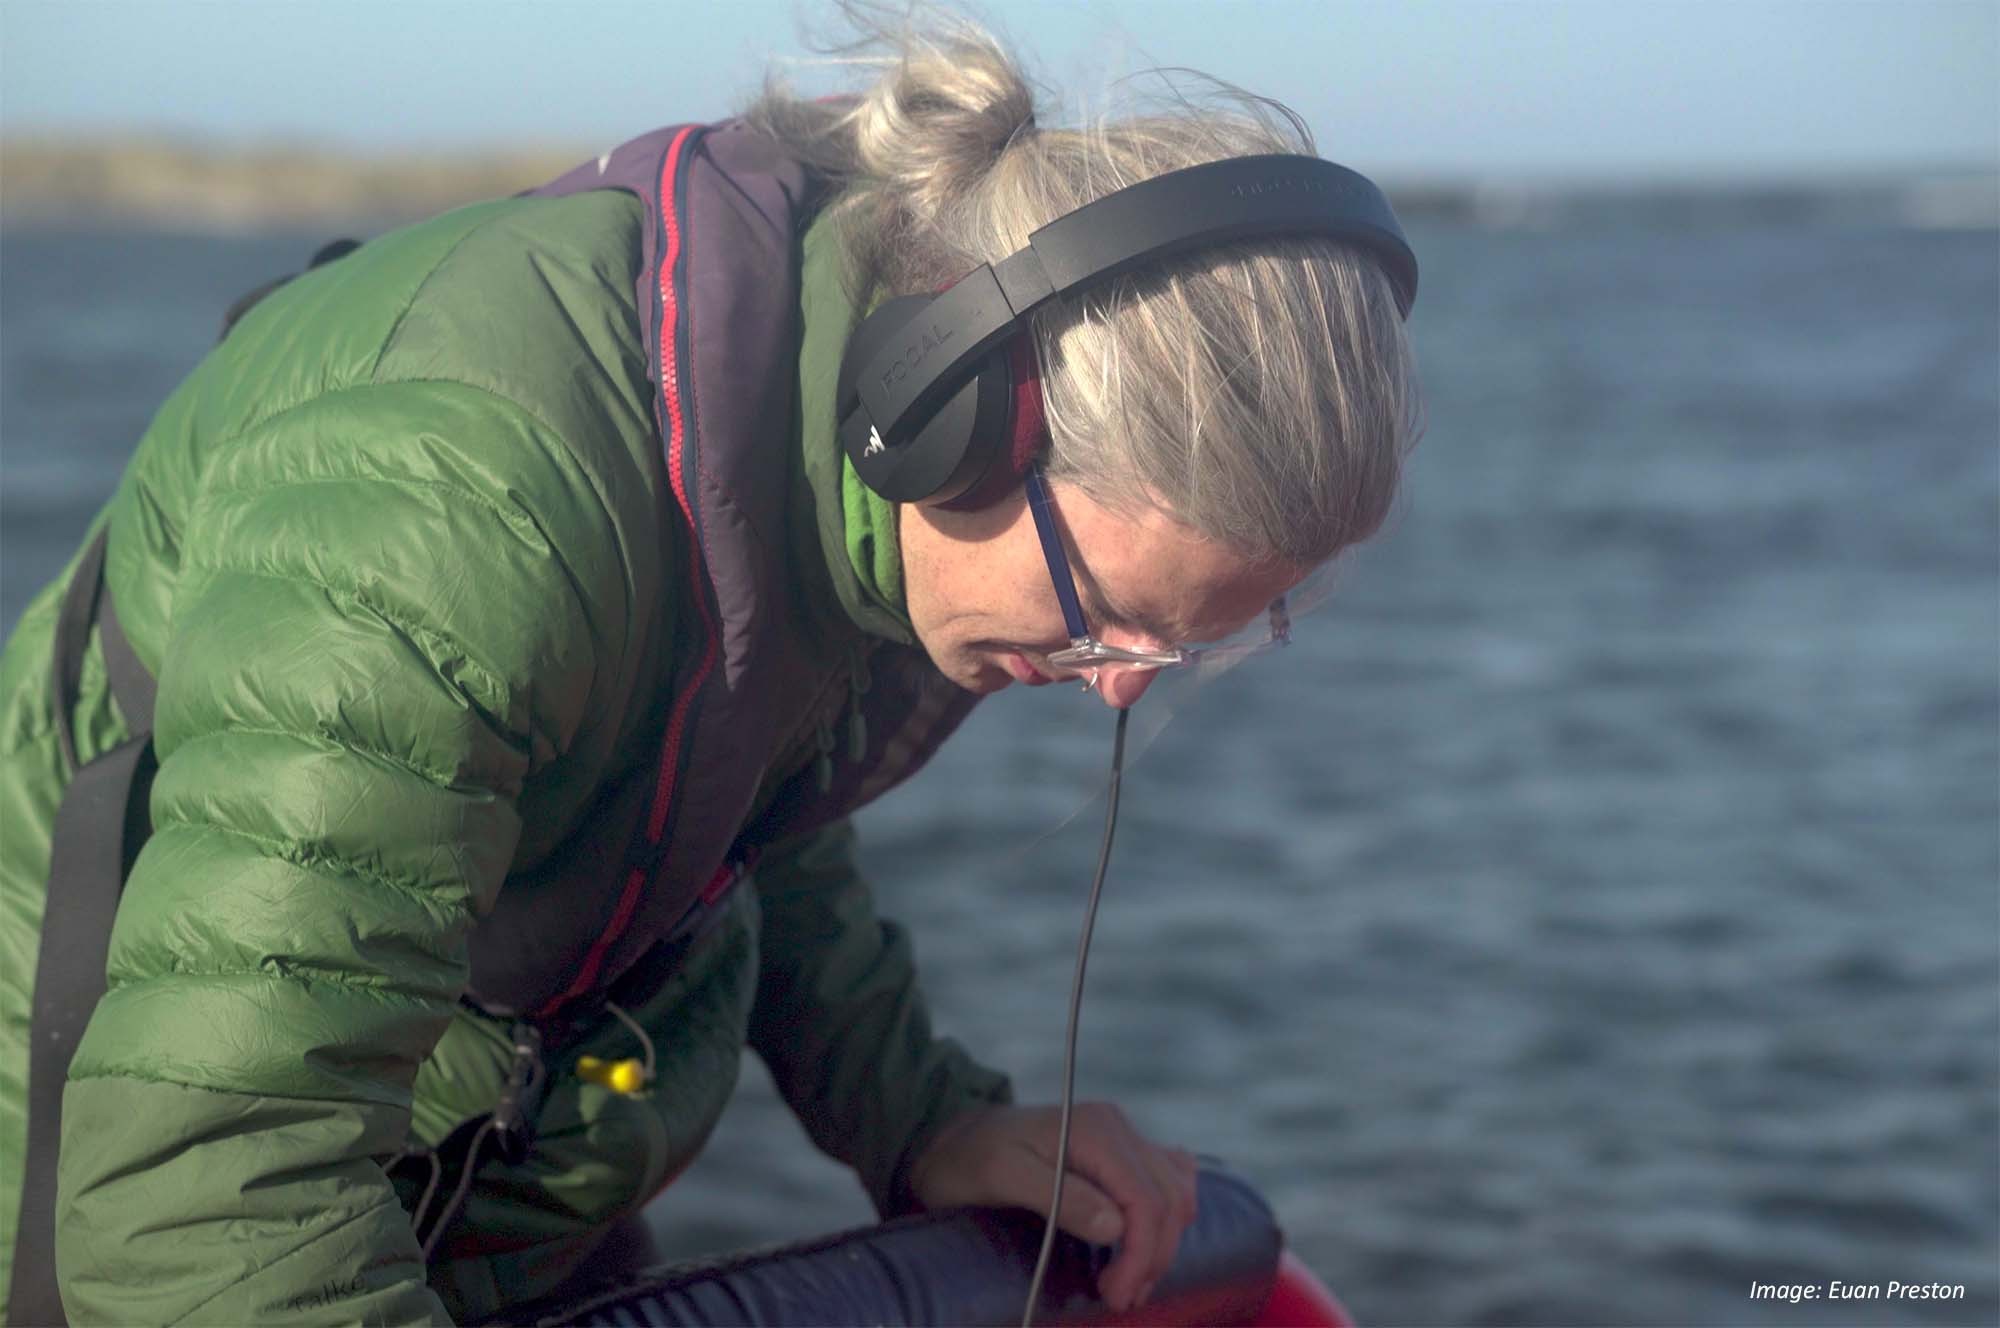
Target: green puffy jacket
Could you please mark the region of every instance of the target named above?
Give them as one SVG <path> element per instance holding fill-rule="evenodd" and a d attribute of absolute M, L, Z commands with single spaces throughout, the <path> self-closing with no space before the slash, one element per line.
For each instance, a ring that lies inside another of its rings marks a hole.
<path fill-rule="evenodd" d="M 111 533 L 106 581 L 136 652 L 158 680 L 153 832 L 129 879 L 110 944 L 108 984 L 72 1066 L 64 1106 L 57 1242 L 66 1306 L 79 1323 L 444 1322 L 541 1293 L 573 1267 L 605 1225 L 642 1204 L 698 1151 L 731 1090 L 746 1037 L 821 1147 L 853 1166 L 881 1208 L 900 1206 L 908 1162 L 948 1117 L 974 1102 L 1005 1100 L 1006 1082 L 930 1032 L 903 934 L 875 917 L 845 822 L 767 849 L 754 876 L 668 982 L 631 1010 L 658 1046 L 661 1080 L 634 1097 L 577 1078 L 575 1057 L 636 1055 L 631 1035 L 608 1018 L 553 1060 L 534 1151 L 520 1166 L 487 1163 L 446 1253 L 427 1273 L 386 1161 L 492 1108 L 509 1065 L 507 1026 L 458 1001 L 467 978 L 465 935 L 511 877 L 557 853 L 606 780 L 654 759 L 685 628 L 682 562 L 634 306 L 642 205 L 625 193 L 478 204 L 384 237 L 269 296 L 161 407 L 103 515 Z M 25 1047 L 51 827 L 64 786 L 49 677 L 57 583 L 27 608 L 0 660 L 0 1156 L 21 1156 Z M 816 230 L 806 240 L 802 382 L 823 393 L 849 320 L 830 253 Z M 837 553 L 842 508 L 831 432 L 811 412 L 787 464 L 819 479 L 791 548 Z M 127 736 L 92 635 L 74 722 L 85 761 Z M 853 623 L 877 622 L 846 567 L 801 579 L 836 587 Z M 11 1260 L 19 1168 L 0 1174 L 0 1260 Z M 767 795 L 811 750 L 773 751 Z"/>

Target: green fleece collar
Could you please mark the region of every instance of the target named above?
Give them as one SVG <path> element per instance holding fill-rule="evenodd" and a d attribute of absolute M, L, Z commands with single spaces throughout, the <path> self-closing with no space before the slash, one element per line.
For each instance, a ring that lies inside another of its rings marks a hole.
<path fill-rule="evenodd" d="M 865 631 L 905 644 L 916 643 L 905 602 L 896 506 L 865 487 L 838 443 L 834 411 L 839 365 L 849 335 L 858 318 L 842 282 L 841 261 L 832 228 L 823 216 L 812 223 L 803 238 L 800 306 L 803 326 L 799 361 L 800 445 L 806 482 L 811 491 L 819 539 L 836 592 L 850 619 Z"/>

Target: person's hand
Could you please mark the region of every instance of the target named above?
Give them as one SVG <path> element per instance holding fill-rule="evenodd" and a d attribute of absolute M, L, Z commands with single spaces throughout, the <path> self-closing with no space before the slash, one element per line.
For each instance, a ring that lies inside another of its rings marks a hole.
<path fill-rule="evenodd" d="M 1098 1292 L 1110 1307 L 1121 1312 L 1144 1301 L 1171 1264 L 1181 1235 L 1195 1217 L 1197 1163 L 1187 1150 L 1160 1147 L 1141 1136 L 1115 1104 L 1091 1101 L 1074 1107 L 1059 1228 L 1092 1244 L 1121 1246 L 1099 1279 Z M 911 1189 L 923 1207 L 1015 1206 L 1048 1216 L 1060 1113 L 1056 1106 L 978 1108 L 953 1119 L 918 1158 L 911 1171 Z"/>

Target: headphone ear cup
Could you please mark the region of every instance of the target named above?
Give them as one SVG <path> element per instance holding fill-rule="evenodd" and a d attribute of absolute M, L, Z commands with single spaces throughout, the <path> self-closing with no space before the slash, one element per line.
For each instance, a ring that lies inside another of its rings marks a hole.
<path fill-rule="evenodd" d="M 839 434 L 857 474 L 868 487 L 891 501 L 925 504 L 947 503 L 972 489 L 1007 456 L 1013 389 L 1005 344 L 982 358 L 974 375 L 926 420 L 910 419 L 919 426 L 903 443 L 886 443 L 860 403 L 855 379 L 880 349 L 905 341 L 909 352 L 898 365 L 941 348 L 935 329 L 925 324 L 922 314 L 931 297 L 909 296 L 886 301 L 862 321 L 848 340 L 838 379 Z"/>

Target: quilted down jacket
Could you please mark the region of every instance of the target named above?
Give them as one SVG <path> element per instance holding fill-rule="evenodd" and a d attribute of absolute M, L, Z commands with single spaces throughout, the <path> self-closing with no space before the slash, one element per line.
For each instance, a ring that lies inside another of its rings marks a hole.
<path fill-rule="evenodd" d="M 790 427 L 707 440 L 716 472 L 743 476 L 728 501 L 784 514 L 781 527 L 714 535 L 679 497 L 660 405 L 659 311 L 644 308 L 650 231 L 675 224 L 665 204 L 612 188 L 480 203 L 376 239 L 265 298 L 162 406 L 95 527 L 109 530 L 105 583 L 134 649 L 158 683 L 151 835 L 128 879 L 109 946 L 108 984 L 71 1067 L 63 1111 L 56 1247 L 66 1307 L 76 1322 L 448 1322 L 540 1293 L 588 1253 L 593 1233 L 644 1203 L 697 1152 L 733 1087 L 741 1046 L 755 1046 L 817 1143 L 854 1167 L 884 1212 L 907 1205 L 906 1164 L 952 1113 L 1009 1094 L 1006 1081 L 930 1030 L 903 932 L 875 917 L 845 812 L 916 768 L 967 707 L 939 702 L 896 768 L 825 801 L 824 737 L 860 699 L 855 669 L 902 677 L 905 696 L 942 696 L 906 629 L 861 600 L 838 542 L 842 509 L 827 393 L 851 313 L 808 208 L 767 221 L 795 264 L 781 286 L 783 374 L 763 385 Z M 656 1045 L 661 1075 L 646 1092 L 624 1095 L 575 1074 L 577 1057 L 637 1054 L 626 1026 L 597 1014 L 551 1052 L 533 1151 L 484 1165 L 462 1216 L 427 1269 L 389 1161 L 491 1109 L 509 1067 L 508 1019 L 466 997 L 476 933 L 531 950 L 536 927 L 499 903 L 538 888 L 578 915 L 637 927 L 653 877 L 629 900 L 621 788 L 652 785 L 707 651 L 753 747 L 738 829 L 764 826 L 753 869 L 677 966 L 626 1004 Z M 55 727 L 72 722 L 84 761 L 127 737 L 93 635 L 74 712 L 58 716 L 48 678 L 58 581 L 27 608 L 0 660 L 0 1154 L 21 1155 L 29 1014 L 53 820 L 66 783 Z M 731 537 L 796 622 L 732 635 L 732 587 L 715 585 Z M 0 1258 L 11 1258 L 19 1169 L 0 1174 Z M 735 649 L 798 657 L 788 673 L 732 672 Z M 684 355 L 701 356 L 703 327 L 668 328 Z"/>

